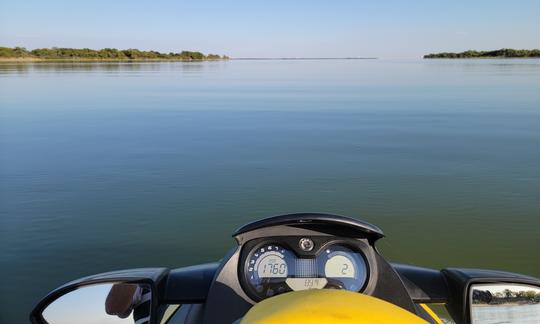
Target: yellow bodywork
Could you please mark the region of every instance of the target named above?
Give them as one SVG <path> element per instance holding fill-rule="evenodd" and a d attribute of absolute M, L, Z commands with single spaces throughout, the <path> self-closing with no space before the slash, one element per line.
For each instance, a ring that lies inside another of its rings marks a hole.
<path fill-rule="evenodd" d="M 436 324 L 444 324 L 443 322 L 433 310 L 426 304 L 419 304 L 419 305 L 432 319 Z"/>
<path fill-rule="evenodd" d="M 414 314 L 390 303 L 374 297 L 344 290 L 333 290 L 324 289 L 320 290 L 309 290 L 286 293 L 262 301 L 252 307 L 242 320 L 241 324 L 266 323 L 350 323 L 365 324 L 370 323 L 374 324 L 379 323 L 418 324 L 427 322 Z"/>

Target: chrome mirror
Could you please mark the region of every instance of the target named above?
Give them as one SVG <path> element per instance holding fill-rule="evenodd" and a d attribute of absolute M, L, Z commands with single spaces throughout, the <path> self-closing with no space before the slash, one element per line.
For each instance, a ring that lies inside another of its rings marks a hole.
<path fill-rule="evenodd" d="M 470 313 L 471 323 L 537 323 L 540 318 L 540 288 L 535 286 L 523 284 L 509 283 L 494 283 L 490 284 L 473 284 L 470 289 L 469 297 Z"/>
<path fill-rule="evenodd" d="M 151 289 L 149 285 L 144 284 L 119 282 L 117 283 L 103 283 L 83 286 L 62 295 L 47 306 L 43 311 L 42 316 L 48 324 L 66 324 L 70 323 L 97 324 L 106 324 L 129 323 L 145 324 L 150 322 L 151 302 Z"/>

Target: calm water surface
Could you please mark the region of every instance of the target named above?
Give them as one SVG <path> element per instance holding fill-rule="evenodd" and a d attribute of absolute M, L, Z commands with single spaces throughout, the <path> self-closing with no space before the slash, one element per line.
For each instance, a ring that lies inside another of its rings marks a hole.
<path fill-rule="evenodd" d="M 34 303 L 50 290 L 71 279 L 98 272 L 131 267 L 156 266 L 177 267 L 216 260 L 235 244 L 229 234 L 241 224 L 269 215 L 303 211 L 333 212 L 363 219 L 380 226 L 388 236 L 377 245 L 389 260 L 437 268 L 452 266 L 496 268 L 540 276 L 540 60 L 395 61 L 379 60 L 339 60 L 335 61 L 239 61 L 196 63 L 166 63 L 0 64 L 0 323 L 23 322 Z"/>
<path fill-rule="evenodd" d="M 511 324 L 515 323 L 526 324 L 538 324 L 540 317 L 540 304 L 526 304 L 524 305 L 498 305 L 474 307 L 471 315 L 472 319 L 475 323 L 488 324 L 505 324 L 503 323 Z"/>

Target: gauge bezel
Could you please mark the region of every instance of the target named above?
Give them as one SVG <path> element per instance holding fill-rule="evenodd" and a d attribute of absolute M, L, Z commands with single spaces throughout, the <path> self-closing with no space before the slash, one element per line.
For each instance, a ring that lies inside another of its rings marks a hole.
<path fill-rule="evenodd" d="M 321 250 L 317 256 L 319 258 L 324 255 L 324 250 L 334 247 L 340 247 L 344 248 L 348 250 L 361 260 L 365 269 L 365 277 L 362 284 L 358 290 L 353 290 L 345 289 L 349 291 L 361 292 L 365 289 L 368 284 L 370 277 L 370 268 L 369 263 L 364 253 L 363 253 L 346 243 L 342 243 L 339 241 L 331 241 L 321 247 Z M 324 272 L 325 278 L 331 278 L 336 279 L 341 281 L 351 279 L 346 277 L 342 278 L 334 277 L 328 277 Z M 359 264 L 355 264 L 355 270 L 358 270 Z M 326 258 L 324 265 L 326 267 L 326 262 L 328 262 L 329 258 Z M 350 262 L 357 263 L 357 260 L 353 259 Z M 351 278 L 356 280 L 358 278 Z M 339 252 L 335 251 L 331 253 Z"/>
<path fill-rule="evenodd" d="M 275 241 L 269 240 L 265 240 L 251 248 L 248 254 L 245 258 L 241 258 L 242 265 L 241 278 L 240 282 L 242 287 L 251 298 L 255 297 L 257 298 L 253 300 L 262 300 L 266 298 L 260 296 L 250 282 L 249 278 L 249 273 L 248 268 L 250 267 L 249 262 L 257 251 L 261 248 L 266 246 L 273 245 L 278 246 L 289 251 L 296 257 L 298 257 L 294 250 L 289 247 Z M 287 276 L 283 278 L 284 277 L 278 277 L 274 279 L 283 279 L 283 283 L 289 275 L 289 264 L 287 264 Z M 247 285 L 248 291 L 245 290 Z"/>
<path fill-rule="evenodd" d="M 257 250 L 264 246 L 271 245 L 276 245 L 291 252 L 297 258 L 321 258 L 325 249 L 335 245 L 344 247 L 357 255 L 365 265 L 366 277 L 359 290 L 351 290 L 358 292 L 365 292 L 371 290 L 376 276 L 373 269 L 376 269 L 376 262 L 372 252 L 372 246 L 366 241 L 359 239 L 337 238 L 333 236 L 308 236 L 313 240 L 315 247 L 310 251 L 302 251 L 298 245 L 298 241 L 307 236 L 278 236 L 259 238 L 251 240 L 242 245 L 238 266 L 238 273 L 240 285 L 244 291 L 253 301 L 257 302 L 270 297 L 263 297 L 255 291 L 255 287 L 250 282 L 248 269 L 249 265 L 249 261 Z M 287 279 L 291 275 L 290 270 L 291 265 L 287 264 L 288 268 Z M 327 278 L 324 272 L 322 277 Z"/>

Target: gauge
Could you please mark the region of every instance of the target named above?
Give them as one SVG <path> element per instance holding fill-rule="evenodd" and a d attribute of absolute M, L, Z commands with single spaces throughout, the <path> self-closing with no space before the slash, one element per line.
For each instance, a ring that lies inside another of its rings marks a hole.
<path fill-rule="evenodd" d="M 254 247 L 246 257 L 243 267 L 243 285 L 247 293 L 255 299 L 263 299 L 286 292 L 311 289 L 321 289 L 326 288 L 341 289 L 353 291 L 359 291 L 365 286 L 368 276 L 368 268 L 363 254 L 346 246 L 338 244 L 333 244 L 326 247 L 298 257 L 292 248 L 288 245 L 268 242 Z"/>
<path fill-rule="evenodd" d="M 345 246 L 339 245 L 333 245 L 326 248 L 320 257 L 319 257 L 323 265 L 320 267 L 324 269 L 324 275 L 328 281 L 327 288 L 333 288 L 344 289 L 354 291 L 359 291 L 365 284 L 367 280 L 367 276 L 368 272 L 365 260 L 361 254 L 353 251 Z"/>
<path fill-rule="evenodd" d="M 277 251 L 270 251 L 262 254 L 255 262 L 254 267 L 254 271 L 256 271 L 259 278 L 283 278 L 287 277 L 288 269 L 287 264 L 284 258 L 284 254 Z"/>
<path fill-rule="evenodd" d="M 325 268 L 324 273 L 325 271 L 325 276 L 329 277 L 338 278 L 355 278 L 355 267 L 353 262 L 348 256 L 340 254 L 335 254 L 326 261 Z"/>
<path fill-rule="evenodd" d="M 286 281 L 290 273 L 290 269 L 296 258 L 293 252 L 279 245 L 273 244 L 266 244 L 257 248 L 251 252 L 246 263 L 244 272 L 252 292 L 260 298 L 264 298 L 268 297 L 291 290 Z"/>

